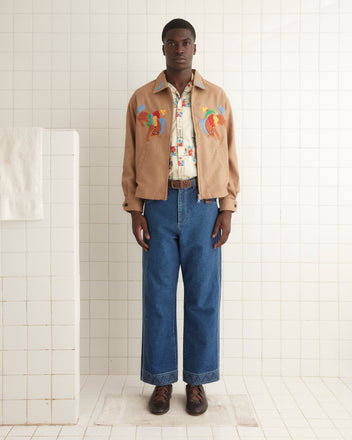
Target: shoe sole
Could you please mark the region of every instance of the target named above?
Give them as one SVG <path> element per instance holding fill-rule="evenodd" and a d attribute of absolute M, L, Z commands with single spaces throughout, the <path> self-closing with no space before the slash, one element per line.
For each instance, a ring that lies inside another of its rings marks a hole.
<path fill-rule="evenodd" d="M 200 412 L 193 412 L 189 410 L 186 407 L 186 410 L 189 415 L 196 416 L 204 414 L 207 410 L 209 408 L 205 408 L 204 411 Z"/>
<path fill-rule="evenodd" d="M 169 410 L 168 408 L 166 411 L 160 412 L 154 412 L 150 410 L 150 413 L 154 415 L 161 415 L 166 414 Z"/>

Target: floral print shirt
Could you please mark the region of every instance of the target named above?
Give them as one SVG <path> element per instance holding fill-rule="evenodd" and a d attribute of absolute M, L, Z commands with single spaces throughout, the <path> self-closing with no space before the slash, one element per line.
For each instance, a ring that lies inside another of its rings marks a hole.
<path fill-rule="evenodd" d="M 195 145 L 195 137 L 191 112 L 191 93 L 193 85 L 193 78 L 194 74 L 192 72 L 192 77 L 190 81 L 186 86 L 181 96 L 175 87 L 170 82 L 168 85 L 171 90 L 173 98 L 173 116 L 170 155 L 169 168 L 169 179 L 174 180 L 185 180 L 193 178 L 197 176 Z"/>

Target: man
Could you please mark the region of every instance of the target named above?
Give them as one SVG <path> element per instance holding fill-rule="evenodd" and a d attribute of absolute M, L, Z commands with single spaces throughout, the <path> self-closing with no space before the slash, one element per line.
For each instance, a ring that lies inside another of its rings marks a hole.
<path fill-rule="evenodd" d="M 179 269 L 181 265 L 184 286 L 183 375 L 186 386 L 188 414 L 197 415 L 204 413 L 208 405 L 203 384 L 219 380 L 219 317 L 221 270 L 221 248 L 230 234 L 232 212 L 236 211 L 236 197 L 239 190 L 239 179 L 231 105 L 222 88 L 205 80 L 192 66 L 193 56 L 196 52 L 195 31 L 190 22 L 176 18 L 165 25 L 162 34 L 162 50 L 166 60 L 166 69 L 154 80 L 135 91 L 130 100 L 127 112 L 126 137 L 122 182 L 125 198 L 123 208 L 132 214 L 132 228 L 137 242 L 143 249 L 143 314 L 141 380 L 156 386 L 149 400 L 149 409 L 154 414 L 163 414 L 169 410 L 173 383 L 178 380 L 176 308 L 176 291 Z"/>

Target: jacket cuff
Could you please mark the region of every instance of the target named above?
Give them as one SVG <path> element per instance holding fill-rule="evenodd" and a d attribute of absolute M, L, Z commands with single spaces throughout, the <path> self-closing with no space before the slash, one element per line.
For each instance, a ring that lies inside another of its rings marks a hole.
<path fill-rule="evenodd" d="M 138 211 L 143 212 L 143 208 L 144 200 L 138 198 L 132 201 L 127 201 L 125 200 L 122 206 L 123 206 L 123 209 L 127 212 L 134 211 Z"/>
<path fill-rule="evenodd" d="M 227 196 L 223 198 L 219 198 L 220 211 L 228 210 L 234 212 L 238 211 L 237 210 L 237 204 L 236 200 L 229 196 Z"/>

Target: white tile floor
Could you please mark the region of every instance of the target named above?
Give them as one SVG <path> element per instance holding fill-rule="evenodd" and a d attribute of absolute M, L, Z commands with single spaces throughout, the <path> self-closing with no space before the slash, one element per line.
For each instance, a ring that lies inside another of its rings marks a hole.
<path fill-rule="evenodd" d="M 52 440 L 56 439 L 67 440 L 91 439 L 96 440 L 258 440 L 352 440 L 352 378 L 284 377 L 226 376 L 218 382 L 206 385 L 207 394 L 248 394 L 255 410 L 259 427 L 232 426 L 228 427 L 187 425 L 180 419 L 178 427 L 116 426 L 95 426 L 94 421 L 99 413 L 106 394 L 150 394 L 154 387 L 142 383 L 136 376 L 115 376 L 91 375 L 81 377 L 80 419 L 78 424 L 73 426 L 0 426 L 0 439 L 23 440 Z M 174 387 L 174 393 L 184 393 L 184 383 L 180 380 Z M 151 418 L 162 417 L 149 414 Z"/>

